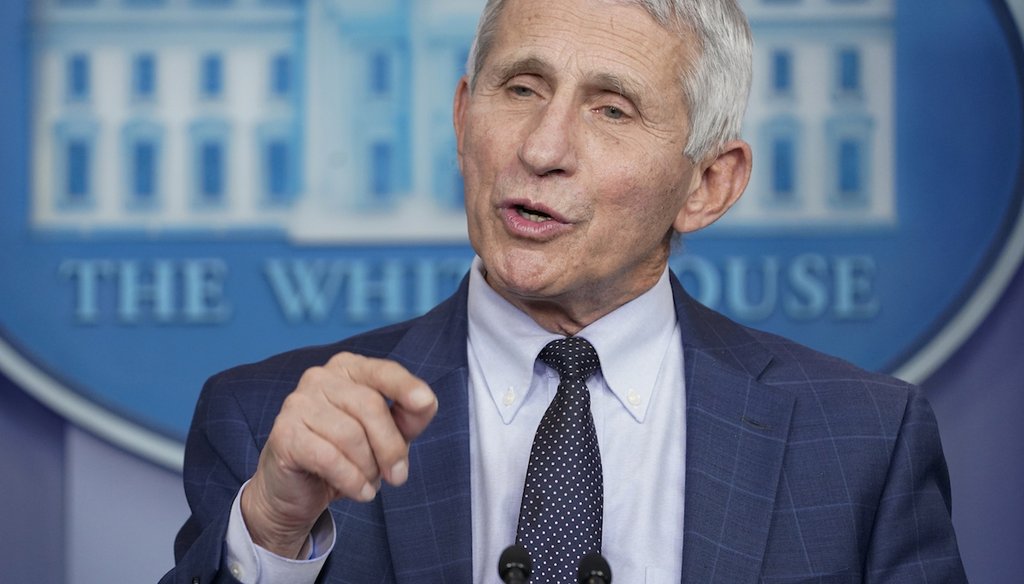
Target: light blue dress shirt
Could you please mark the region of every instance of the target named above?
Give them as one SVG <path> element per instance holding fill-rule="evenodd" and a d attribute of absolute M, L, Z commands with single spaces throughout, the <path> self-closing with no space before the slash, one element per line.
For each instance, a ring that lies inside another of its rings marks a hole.
<path fill-rule="evenodd" d="M 603 554 L 609 560 L 615 581 L 634 583 L 678 582 L 681 573 L 683 530 L 683 495 L 685 471 L 685 401 L 682 346 L 667 269 L 655 287 L 583 329 L 578 335 L 593 343 L 601 362 L 601 372 L 587 380 L 602 461 L 604 491 Z M 525 476 L 535 431 L 557 388 L 559 374 L 536 359 L 542 347 L 560 336 L 545 330 L 497 294 L 485 282 L 479 258 L 471 271 L 468 302 L 471 470 L 474 582 L 498 582 L 496 566 L 501 550 L 514 542 Z"/>
<path fill-rule="evenodd" d="M 682 343 L 666 268 L 656 286 L 577 333 L 595 346 L 602 364 L 601 372 L 587 380 L 602 459 L 604 492 L 603 550 L 617 582 L 657 584 L 677 582 L 681 573 L 685 463 L 685 401 Z M 468 302 L 469 336 L 467 341 L 470 397 L 472 532 L 475 583 L 499 582 L 496 566 L 501 551 L 514 542 L 525 476 L 535 431 L 558 386 L 558 373 L 537 360 L 540 349 L 560 335 L 546 331 L 487 285 L 479 257 L 471 269 Z M 335 525 L 327 512 L 312 533 L 318 553 L 307 561 L 284 560 L 254 545 L 245 528 L 236 497 L 229 525 L 224 565 L 246 584 L 312 583 L 333 547 Z"/>

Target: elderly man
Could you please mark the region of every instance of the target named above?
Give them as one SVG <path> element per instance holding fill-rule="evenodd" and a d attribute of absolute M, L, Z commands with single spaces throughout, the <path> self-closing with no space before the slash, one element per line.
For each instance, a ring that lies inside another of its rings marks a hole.
<path fill-rule="evenodd" d="M 468 75 L 455 90 L 454 118 L 471 242 L 478 258 L 456 294 L 423 317 L 327 346 L 301 349 L 212 377 L 199 400 L 186 452 L 185 485 L 193 514 L 177 536 L 176 566 L 165 582 L 496 582 L 495 564 L 504 547 L 519 542 L 533 560 L 534 582 L 575 582 L 577 564 L 588 551 L 605 555 L 618 582 L 965 582 L 950 519 L 948 479 L 933 415 L 918 390 L 892 378 L 871 374 L 774 336 L 741 327 L 690 299 L 666 267 L 673 239 L 713 223 L 739 198 L 750 176 L 751 149 L 737 138 L 750 80 L 750 38 L 745 19 L 733 0 L 491 0 L 481 18 Z"/>

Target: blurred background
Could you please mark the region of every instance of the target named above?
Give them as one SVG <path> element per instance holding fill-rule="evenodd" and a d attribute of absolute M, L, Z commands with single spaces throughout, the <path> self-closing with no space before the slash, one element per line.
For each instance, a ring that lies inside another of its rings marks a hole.
<path fill-rule="evenodd" d="M 0 582 L 73 584 L 156 581 L 173 565 L 173 537 L 188 513 L 181 487 L 182 444 L 202 380 L 219 370 L 293 347 L 330 341 L 421 313 L 452 292 L 473 258 L 466 237 L 451 121 L 451 96 L 464 66 L 482 0 L 11 0 L 0 5 L 0 452 Z M 1023 0 L 741 0 L 755 35 L 755 77 L 744 132 L 755 152 L 755 172 L 746 196 L 723 222 L 685 241 L 670 262 L 692 295 L 745 324 L 778 332 L 861 365 L 919 383 L 936 409 L 952 481 L 954 518 L 968 575 L 976 583 L 1024 582 L 1024 315 L 1024 112 Z"/>

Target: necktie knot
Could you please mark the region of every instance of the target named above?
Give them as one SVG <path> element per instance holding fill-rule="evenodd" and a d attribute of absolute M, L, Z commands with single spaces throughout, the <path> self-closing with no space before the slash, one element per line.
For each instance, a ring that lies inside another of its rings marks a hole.
<path fill-rule="evenodd" d="M 583 338 L 573 336 L 555 340 L 546 345 L 539 354 L 539 359 L 557 371 L 563 381 L 576 380 L 583 381 L 593 373 L 600 369 L 600 362 L 596 351 L 590 342 Z"/>

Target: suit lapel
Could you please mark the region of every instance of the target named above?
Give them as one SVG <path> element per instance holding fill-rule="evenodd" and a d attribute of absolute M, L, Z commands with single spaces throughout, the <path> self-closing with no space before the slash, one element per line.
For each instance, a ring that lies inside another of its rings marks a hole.
<path fill-rule="evenodd" d="M 466 316 L 467 278 L 454 296 L 423 317 L 407 333 L 390 356 L 427 382 L 438 396 L 439 410 L 434 420 L 410 448 L 410 470 L 408 482 L 400 488 L 383 487 L 380 493 L 392 560 L 398 582 L 441 581 L 468 582 L 472 580 L 472 537 L 470 485 L 468 387 L 466 344 L 467 333 Z"/>
<path fill-rule="evenodd" d="M 743 328 L 723 316 L 700 305 L 685 293 L 673 276 L 673 288 L 683 339 L 687 398 L 687 432 L 683 560 L 682 581 L 689 583 L 726 582 L 736 584 L 757 582 L 766 548 L 795 397 L 788 391 L 759 382 L 770 366 L 773 355 Z"/>

